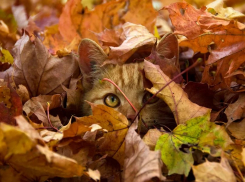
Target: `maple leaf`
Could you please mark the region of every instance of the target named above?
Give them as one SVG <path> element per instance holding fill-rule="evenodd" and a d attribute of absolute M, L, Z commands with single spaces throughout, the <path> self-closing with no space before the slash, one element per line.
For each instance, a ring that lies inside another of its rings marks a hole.
<path fill-rule="evenodd" d="M 112 29 L 118 25 L 127 22 L 135 23 L 140 24 L 146 26 L 147 29 L 152 32 L 157 14 L 157 13 L 153 8 L 151 2 L 146 0 L 139 2 L 136 0 L 121 0 L 119 1 L 115 0 L 104 3 L 96 6 L 92 11 L 87 8 L 84 8 L 79 0 L 69 0 L 66 4 L 62 13 L 60 17 L 59 24 L 59 29 L 61 34 L 65 40 L 72 41 L 74 37 L 80 37 L 80 39 L 85 38 L 89 38 L 97 42 L 96 33 L 102 32 L 105 28 Z M 88 30 L 90 31 L 83 31 Z"/>
<path fill-rule="evenodd" d="M 78 77 L 80 74 L 77 57 L 72 54 L 64 57 L 60 58 L 53 57 L 49 55 L 45 47 L 37 37 L 34 41 L 30 40 L 29 35 L 25 35 L 20 39 L 18 40 L 15 46 L 16 53 L 17 55 L 15 59 L 14 67 L 14 71 L 13 75 L 16 85 L 23 85 L 27 88 L 30 93 L 31 97 L 43 94 L 43 95 L 50 94 L 62 93 L 63 91 L 61 84 L 67 87 L 69 87 L 70 79 Z"/>
<path fill-rule="evenodd" d="M 244 62 L 243 57 L 244 41 L 244 34 L 243 30 L 245 27 L 242 23 L 236 22 L 233 20 L 221 19 L 204 12 L 204 10 L 195 10 L 192 6 L 185 3 L 177 3 L 168 7 L 169 12 L 172 13 L 170 16 L 174 26 L 175 26 L 175 33 L 184 35 L 190 40 L 184 40 L 180 42 L 180 46 L 184 46 L 189 47 L 196 53 L 197 52 L 206 53 L 210 52 L 208 59 L 205 64 L 205 68 L 203 73 L 202 82 L 209 85 L 213 85 L 213 89 L 216 90 L 220 88 L 226 88 L 231 86 L 232 81 L 240 83 L 244 83 L 240 80 L 239 82 L 240 77 L 244 75 L 240 72 L 238 72 L 240 67 Z M 180 13 L 176 13 L 178 8 L 187 8 L 184 12 L 184 16 Z M 184 23 L 179 25 L 180 19 L 187 18 L 188 24 Z M 190 26 L 192 26 L 190 30 Z"/>
<path fill-rule="evenodd" d="M 115 159 L 122 165 L 124 160 L 124 148 L 125 142 L 124 140 L 127 133 L 129 124 L 127 118 L 123 115 L 112 108 L 102 105 L 95 105 L 91 103 L 90 104 L 92 108 L 93 115 L 79 118 L 75 117 L 76 122 L 72 123 L 69 129 L 64 131 L 64 138 L 84 135 L 86 131 L 91 131 L 92 128 L 90 126 L 93 124 L 97 124 L 101 126 L 106 131 L 101 139 L 96 142 L 99 144 L 96 144 L 97 148 L 100 152 L 106 153 L 111 156 Z"/>
<path fill-rule="evenodd" d="M 135 130 L 136 130 L 138 125 L 138 121 L 137 119 L 130 127 L 126 136 L 125 141 L 125 150 L 124 171 L 124 181 L 132 181 L 136 182 L 147 181 L 154 177 L 156 177 L 162 180 L 166 179 L 162 176 L 162 174 L 161 170 L 162 164 L 160 160 L 160 152 L 158 151 L 150 151 L 150 150 L 136 132 Z"/>
<path fill-rule="evenodd" d="M 222 150 L 224 150 L 227 146 L 231 144 L 232 142 L 225 130 L 219 126 L 218 126 L 213 123 L 209 122 L 210 118 L 210 113 L 205 114 L 207 115 L 197 117 L 189 120 L 186 124 L 181 124 L 176 127 L 171 133 L 167 133 L 162 135 L 157 142 L 155 150 L 161 150 L 161 157 L 163 161 L 167 166 L 169 170 L 168 174 L 174 174 L 172 173 L 183 174 L 188 175 L 194 160 L 192 156 L 191 148 L 195 149 L 196 148 L 204 152 L 209 153 L 213 155 L 219 156 Z"/>
<path fill-rule="evenodd" d="M 50 52 L 54 54 L 59 50 L 63 48 L 67 45 L 68 45 L 68 42 L 64 40 L 60 33 L 58 29 L 58 25 L 57 24 L 55 25 L 51 25 L 53 26 L 46 27 L 44 32 L 45 36 L 43 43 L 48 49 L 49 51 Z"/>
<path fill-rule="evenodd" d="M 127 10 L 126 14 L 121 18 L 126 22 L 130 22 L 136 24 L 140 24 L 144 26 L 151 32 L 153 32 L 154 24 L 155 24 L 155 20 L 158 14 L 156 10 L 154 9 L 151 1 L 145 0 L 138 1 L 136 0 L 130 0 L 129 2 L 128 0 L 129 6 L 128 5 Z"/>
<path fill-rule="evenodd" d="M 169 16 L 173 25 L 175 29 L 174 33 L 183 35 L 190 39 L 191 38 L 196 37 L 205 32 L 203 30 L 200 26 L 197 25 L 198 18 L 203 15 L 208 15 L 210 14 L 205 11 L 206 8 L 204 7 L 201 9 L 200 10 L 196 9 L 191 5 L 185 2 L 179 2 L 171 4 L 170 5 L 163 8 L 164 9 L 168 10 L 170 15 Z"/>

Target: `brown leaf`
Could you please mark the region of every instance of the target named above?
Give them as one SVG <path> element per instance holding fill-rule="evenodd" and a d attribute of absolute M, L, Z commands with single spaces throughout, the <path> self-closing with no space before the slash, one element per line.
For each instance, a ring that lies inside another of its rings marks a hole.
<path fill-rule="evenodd" d="M 130 127 L 126 136 L 125 141 L 125 150 L 124 171 L 124 181 L 132 181 L 137 182 L 146 181 L 150 180 L 155 177 L 159 178 L 160 180 L 164 180 L 165 178 L 162 174 L 161 168 L 162 166 L 160 151 L 150 151 L 149 149 L 140 137 L 136 132 L 135 129 L 136 131 L 138 125 L 138 121 L 137 119 Z"/>
<path fill-rule="evenodd" d="M 206 8 L 205 7 L 199 10 L 196 9 L 191 5 L 185 2 L 179 2 L 171 4 L 168 6 L 163 8 L 168 10 L 170 15 L 169 17 L 170 17 L 172 23 L 175 28 L 175 32 L 174 33 L 183 35 L 187 37 L 188 38 L 193 38 L 198 36 L 203 33 L 204 33 L 203 29 L 197 24 L 198 18 L 203 15 L 208 15 L 210 14 L 205 11 Z"/>
<path fill-rule="evenodd" d="M 219 163 L 213 162 L 209 162 L 208 160 L 204 163 L 197 166 L 192 166 L 193 171 L 196 179 L 198 181 L 208 182 L 212 181 L 229 182 L 235 182 L 237 181 L 232 169 L 229 164 L 228 160 L 224 157 L 221 157 L 221 162 Z"/>
<path fill-rule="evenodd" d="M 154 46 L 150 55 L 145 59 L 155 64 L 160 66 L 161 69 L 168 77 L 173 78 L 179 74 L 180 73 L 179 58 L 179 52 L 178 41 L 174 34 L 168 33 L 169 34 L 165 34 L 165 36 L 161 38 L 157 45 Z M 181 76 L 176 79 L 175 80 L 176 83 L 181 83 L 181 82 L 183 78 Z"/>
<path fill-rule="evenodd" d="M 22 101 L 22 105 L 23 104 L 29 100 L 30 98 L 29 93 L 27 89 L 24 85 L 19 85 L 16 91 L 21 98 Z"/>
<path fill-rule="evenodd" d="M 244 57 L 243 51 L 245 47 L 244 40 L 244 34 L 243 29 L 245 28 L 243 24 L 236 22 L 232 20 L 220 20 L 213 17 L 201 16 L 198 20 L 198 24 L 202 29 L 206 29 L 210 33 L 200 35 L 192 39 L 180 42 L 180 46 L 185 46 L 189 47 L 193 49 L 195 53 L 198 52 L 205 53 L 210 52 L 205 68 L 203 73 L 202 82 L 211 85 L 213 85 L 213 89 L 216 90 L 220 88 L 226 88 L 231 86 L 232 82 L 236 82 L 237 78 L 236 74 L 233 72 L 240 70 L 240 68 L 244 63 L 243 55 Z M 240 80 L 240 83 L 244 83 L 244 81 Z"/>
<path fill-rule="evenodd" d="M 213 108 L 215 107 L 213 103 L 214 96 L 214 92 L 213 91 L 209 89 L 207 84 L 205 84 L 194 82 L 188 82 L 184 89 L 184 90 L 188 95 L 189 100 L 201 106 L 209 108 Z"/>
<path fill-rule="evenodd" d="M 156 39 L 144 26 L 131 23 L 127 22 L 122 26 L 123 32 L 126 38 L 119 47 L 110 47 L 110 51 L 108 60 L 105 62 L 107 63 L 122 64 L 126 62 L 134 53 L 140 50 L 141 51 L 150 51 L 156 40 Z"/>
<path fill-rule="evenodd" d="M 15 125 L 16 123 L 14 117 L 22 114 L 22 104 L 21 99 L 14 89 L 10 86 L 12 85 L 5 83 L 7 82 L 1 82 L 0 80 L 0 122 L 9 123 L 7 124 Z"/>
<path fill-rule="evenodd" d="M 225 114 L 227 115 L 228 123 L 227 121 L 227 126 L 228 126 L 233 122 L 240 119 L 245 118 L 245 94 L 240 94 L 238 99 L 235 103 L 231 104 L 229 104 L 229 105 L 225 111 Z"/>
<path fill-rule="evenodd" d="M 125 41 L 124 33 L 123 35 L 123 30 L 121 26 L 117 26 L 113 29 L 106 29 L 102 32 L 96 34 L 98 38 L 99 42 L 101 42 L 102 46 L 112 46 L 116 47 L 120 46 L 123 41 L 124 39 Z"/>
<path fill-rule="evenodd" d="M 47 47 L 50 53 L 55 54 L 58 50 L 62 49 L 69 44 L 68 42 L 64 40 L 60 33 L 58 29 L 58 25 L 51 25 L 53 26 L 45 27 L 45 28 L 43 44 Z"/>
<path fill-rule="evenodd" d="M 180 86 L 173 82 L 172 82 L 161 91 L 157 96 L 164 100 L 165 102 L 169 107 L 173 113 L 177 124 L 183 124 L 190 119 L 195 117 L 202 116 L 210 111 L 208 108 L 202 107 L 192 102 L 188 99 L 187 95 L 182 89 Z M 153 64 L 147 61 L 145 61 L 144 68 L 145 74 L 147 79 L 148 79 L 152 82 L 153 86 L 151 89 L 146 89 L 153 94 L 154 94 L 160 90 L 164 85 L 171 81 L 171 79 L 163 73 L 159 67 L 159 66 Z"/>
<path fill-rule="evenodd" d="M 64 131 L 64 138 L 71 137 L 80 136 L 85 134 L 85 132 L 89 131 L 92 129 L 91 125 L 93 124 L 97 124 L 101 126 L 106 131 L 100 139 L 98 140 L 96 145 L 98 150 L 103 153 L 105 153 L 117 160 L 121 164 L 123 164 L 124 157 L 124 142 L 125 136 L 128 130 L 128 125 L 129 125 L 128 121 L 125 116 L 118 112 L 113 109 L 103 105 L 95 105 L 91 103 L 90 104 L 92 108 L 93 115 L 79 118 L 75 118 L 77 122 L 73 122 L 68 130 Z"/>
<path fill-rule="evenodd" d="M 130 0 L 127 13 L 123 16 L 123 18 L 125 21 L 126 22 L 130 22 L 136 24 L 140 24 L 144 26 L 151 32 L 153 32 L 153 30 L 156 18 L 158 14 L 156 10 L 154 9 L 151 1 L 145 0 L 138 1 L 136 0 Z"/>
<path fill-rule="evenodd" d="M 145 144 L 149 147 L 150 150 L 154 150 L 157 142 L 159 138 L 162 134 L 163 133 L 158 130 L 160 129 L 150 129 L 144 136 L 142 140 L 143 140 Z"/>
<path fill-rule="evenodd" d="M 4 162 L 11 165 L 15 170 L 21 172 L 20 178 L 29 181 L 33 181 L 33 179 L 44 181 L 50 177 L 60 176 L 61 177 L 71 177 L 75 175 L 80 176 L 83 174 L 84 168 L 73 160 L 57 154 L 49 150 L 49 148 L 45 145 L 43 141 L 35 129 L 22 117 L 17 117 L 17 122 L 20 128 L 15 127 L 1 123 L 0 136 L 1 136 L 0 140 L 1 146 L 6 146 L 0 148 L 0 156 L 4 156 Z"/>
<path fill-rule="evenodd" d="M 0 168 L 0 181 L 7 182 L 21 182 L 21 172 L 18 172 L 10 166 L 8 165 L 1 165 Z"/>
<path fill-rule="evenodd" d="M 241 140 L 245 139 L 245 132 L 244 134 L 245 126 L 245 119 L 241 120 L 243 121 L 236 122 L 232 122 L 228 127 L 229 132 L 230 131 L 232 136 L 233 136 L 237 139 L 241 139 Z"/>
<path fill-rule="evenodd" d="M 27 87 L 31 97 L 43 94 L 43 95 L 59 93 L 63 92 L 61 85 L 62 84 L 67 87 L 68 87 L 71 77 L 78 77 L 80 73 L 77 58 L 73 54 L 60 58 L 53 57 L 49 55 L 45 47 L 37 37 L 32 43 L 29 36 L 25 35 L 20 39 L 19 39 L 15 46 L 16 53 L 17 55 L 15 59 L 14 73 L 13 74 L 16 85 L 20 85 L 21 84 Z"/>
<path fill-rule="evenodd" d="M 106 180 L 109 182 L 113 182 L 115 181 L 120 182 L 122 181 L 121 176 L 121 172 L 120 166 L 117 162 L 117 161 L 111 158 L 110 158 L 103 156 L 101 158 L 97 159 L 98 160 L 92 162 L 89 166 L 89 168 L 96 169 L 98 169 L 100 172 L 101 176 L 101 180 L 105 179 Z"/>
<path fill-rule="evenodd" d="M 74 37 L 89 38 L 95 41 L 97 40 L 94 32 L 98 33 L 103 31 L 105 27 L 106 28 L 112 28 L 120 23 L 120 19 L 121 14 L 117 12 L 123 9 L 125 5 L 125 1 L 123 0 L 118 1 L 114 0 L 107 3 L 96 6 L 94 10 L 92 11 L 83 8 L 79 0 L 72 0 L 67 2 L 62 13 L 60 17 L 59 25 L 59 29 L 61 33 L 65 40 L 72 41 Z M 83 31 L 87 29 L 89 31 Z"/>
<path fill-rule="evenodd" d="M 105 28 L 109 29 L 113 29 L 118 25 L 127 22 L 144 25 L 149 31 L 153 32 L 154 25 L 157 14 L 156 10 L 154 10 L 151 2 L 146 0 L 142 2 L 138 2 L 137 0 L 113 0 L 96 6 L 92 11 L 88 9 L 83 7 L 79 0 L 69 0 L 66 4 L 60 17 L 59 24 L 59 29 L 63 38 L 67 41 L 72 41 L 74 37 L 84 38 L 88 38 L 97 41 L 96 34 L 102 32 Z"/>
<path fill-rule="evenodd" d="M 40 95 L 37 97 L 33 97 L 24 104 L 23 109 L 28 117 L 30 117 L 33 113 L 44 125 L 45 126 L 49 126 L 49 124 L 47 116 L 45 111 L 47 110 L 47 102 L 51 103 L 50 104 L 50 110 L 57 107 L 61 106 L 61 95 L 57 94 L 55 95 Z"/>

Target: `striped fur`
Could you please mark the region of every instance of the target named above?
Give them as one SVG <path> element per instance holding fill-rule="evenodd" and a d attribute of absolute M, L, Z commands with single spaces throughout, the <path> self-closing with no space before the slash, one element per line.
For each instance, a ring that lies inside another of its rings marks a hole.
<path fill-rule="evenodd" d="M 108 82 L 101 82 L 101 79 L 108 78 L 115 82 L 119 86 L 136 108 L 138 111 L 143 105 L 143 98 L 146 93 L 143 83 L 143 77 L 142 73 L 143 67 L 143 62 L 141 63 L 135 63 L 125 64 L 121 66 L 119 65 L 106 65 L 101 68 L 96 68 L 91 74 L 93 80 L 93 84 L 91 88 L 87 90 L 84 96 L 84 100 L 92 102 L 96 104 L 104 104 L 104 98 L 107 94 L 112 93 L 118 96 L 120 100 L 121 104 L 115 109 L 123 114 L 128 117 L 129 116 L 135 115 L 135 112 L 120 92 L 116 88 L 115 86 Z M 160 126 L 165 125 L 170 126 L 175 124 L 171 111 L 168 107 L 163 101 L 160 100 L 155 103 L 147 105 L 143 110 L 141 116 L 147 127 Z M 83 103 L 83 109 L 84 115 L 90 115 L 91 111 L 90 107 L 87 103 Z M 142 125 L 141 129 L 143 132 L 146 131 L 146 126 Z"/>

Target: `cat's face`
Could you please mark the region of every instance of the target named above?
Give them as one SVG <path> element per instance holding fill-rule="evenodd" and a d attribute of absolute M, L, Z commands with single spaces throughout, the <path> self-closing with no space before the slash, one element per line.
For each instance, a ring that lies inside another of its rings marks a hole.
<path fill-rule="evenodd" d="M 101 79 L 108 78 L 118 85 L 135 107 L 138 111 L 142 107 L 147 100 L 151 97 L 151 94 L 144 89 L 142 72 L 143 68 L 143 63 L 137 63 L 125 64 L 121 66 L 117 65 L 107 65 L 101 68 L 94 73 L 96 76 L 92 88 L 86 92 L 83 99 L 96 104 L 103 104 L 113 108 L 118 111 L 125 115 L 130 122 L 134 119 L 136 114 L 134 110 L 127 101 L 122 94 L 114 85 L 109 82 L 105 81 L 102 82 Z M 150 103 L 145 106 L 141 113 L 141 118 L 150 129 L 155 126 L 166 125 L 170 124 L 170 122 L 174 122 L 172 115 L 167 105 L 161 100 L 155 97 Z M 89 104 L 85 103 L 83 105 L 83 111 L 85 115 L 92 114 Z M 145 131 L 147 128 L 142 123 L 141 130 Z"/>
<path fill-rule="evenodd" d="M 138 111 L 142 107 L 147 100 L 151 97 L 151 94 L 144 89 L 143 78 L 142 69 L 143 71 L 143 62 L 139 63 L 133 63 L 121 65 L 106 65 L 102 67 L 95 65 L 86 75 L 84 80 L 85 90 L 84 98 L 83 99 L 96 104 L 103 104 L 107 106 L 111 107 L 125 115 L 130 122 L 135 118 L 136 114 L 134 110 L 127 101 L 122 94 L 114 85 L 109 82 L 105 81 L 100 81 L 104 78 L 108 78 L 112 80 L 125 94 L 135 107 Z M 141 124 L 141 131 L 144 132 L 149 128 L 162 126 L 165 125 L 172 128 L 174 128 L 170 126 L 175 124 L 172 113 L 167 105 L 160 99 L 156 97 L 149 103 L 144 108 L 141 113 L 141 119 L 145 124 Z M 84 102 L 83 105 L 83 114 L 88 115 L 92 114 L 91 108 L 88 103 Z M 91 60 L 95 59 L 95 57 L 90 57 Z"/>

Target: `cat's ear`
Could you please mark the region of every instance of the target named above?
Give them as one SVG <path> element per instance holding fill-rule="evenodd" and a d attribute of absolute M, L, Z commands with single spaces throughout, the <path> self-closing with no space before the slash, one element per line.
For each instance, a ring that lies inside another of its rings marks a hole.
<path fill-rule="evenodd" d="M 95 64 L 96 65 L 100 66 L 107 58 L 107 56 L 100 46 L 95 42 L 89 39 L 83 39 L 80 44 L 78 50 L 79 56 L 80 68 L 83 73 L 83 74 L 90 75 L 92 70 L 92 68 Z"/>

